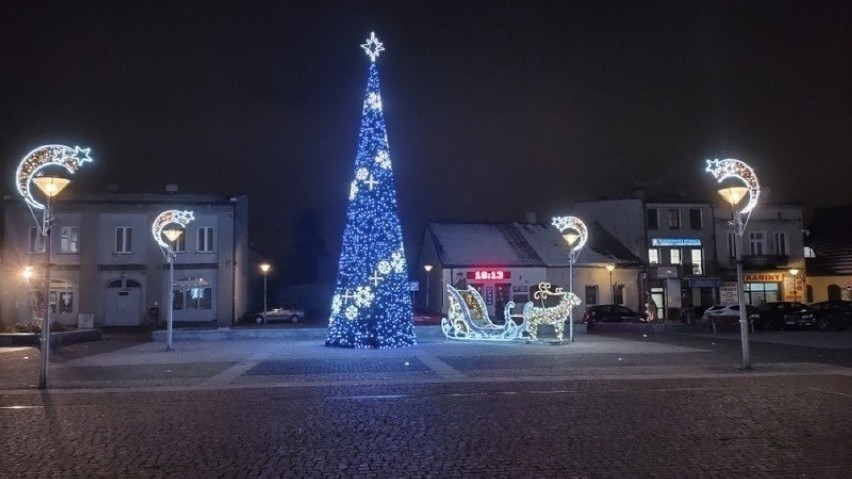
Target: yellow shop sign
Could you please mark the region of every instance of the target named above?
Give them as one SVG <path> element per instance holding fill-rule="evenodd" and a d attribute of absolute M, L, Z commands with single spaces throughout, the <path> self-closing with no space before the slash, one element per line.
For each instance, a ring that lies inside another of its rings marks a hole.
<path fill-rule="evenodd" d="M 783 273 L 757 273 L 755 274 L 744 274 L 743 277 L 745 282 L 783 282 Z"/>

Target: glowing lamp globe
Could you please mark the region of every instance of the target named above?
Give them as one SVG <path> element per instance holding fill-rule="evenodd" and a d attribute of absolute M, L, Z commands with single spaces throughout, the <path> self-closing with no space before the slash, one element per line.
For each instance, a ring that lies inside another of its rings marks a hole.
<path fill-rule="evenodd" d="M 573 248 L 580 237 L 580 234 L 575 231 L 571 230 L 566 232 L 562 235 L 566 242 L 568 243 L 569 247 Z"/>
<path fill-rule="evenodd" d="M 606 266 L 607 271 L 611 272 L 615 269 L 615 265 L 609 264 Z"/>
<path fill-rule="evenodd" d="M 49 198 L 56 196 L 70 183 L 70 180 L 66 178 L 51 176 L 41 176 L 32 178 L 32 182 Z"/>
<path fill-rule="evenodd" d="M 173 244 L 180 236 L 183 232 L 183 230 L 178 228 L 168 228 L 162 230 L 163 235 Z"/>
<path fill-rule="evenodd" d="M 718 190 L 718 192 L 727 202 L 733 206 L 737 206 L 744 196 L 749 193 L 749 188 L 744 186 L 733 186 L 731 187 L 725 187 Z"/>
<path fill-rule="evenodd" d="M 264 275 L 268 273 L 271 267 L 272 266 L 268 263 L 263 263 L 259 265 L 259 267 L 261 271 Z"/>

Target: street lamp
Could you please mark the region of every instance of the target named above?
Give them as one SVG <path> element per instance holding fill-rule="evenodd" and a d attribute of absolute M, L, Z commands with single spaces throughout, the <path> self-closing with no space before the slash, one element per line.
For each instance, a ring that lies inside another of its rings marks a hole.
<path fill-rule="evenodd" d="M 40 234 L 43 238 L 45 250 L 44 295 L 44 310 L 41 340 L 41 364 L 39 382 L 39 389 L 47 388 L 50 347 L 50 258 L 51 246 L 50 238 L 51 226 L 55 220 L 52 215 L 53 200 L 71 181 L 66 178 L 44 175 L 41 170 L 50 166 L 63 166 L 69 174 L 74 174 L 82 164 L 93 161 L 89 156 L 90 149 L 77 147 L 73 149 L 63 145 L 45 145 L 35 149 L 26 155 L 19 165 L 16 172 L 16 185 L 19 193 L 24 199 L 33 215 Z M 45 204 L 40 203 L 32 196 L 30 183 L 34 183 L 46 198 Z M 39 221 L 34 210 L 42 210 L 42 217 Z"/>
<path fill-rule="evenodd" d="M 264 313 L 268 311 L 267 304 L 267 275 L 271 268 L 271 264 L 264 262 L 259 265 L 259 268 L 263 277 L 263 309 Z"/>
<path fill-rule="evenodd" d="M 430 264 L 424 264 L 424 269 L 426 273 L 426 308 L 428 312 L 430 301 L 430 273 L 434 266 Z"/>
<path fill-rule="evenodd" d="M 794 292 L 793 301 L 797 303 L 797 276 L 799 272 L 799 269 L 795 268 L 791 268 L 790 270 L 789 268 L 789 272 L 793 277 L 793 294 Z"/>
<path fill-rule="evenodd" d="M 160 247 L 163 254 L 169 265 L 169 277 L 167 293 L 169 301 L 162 301 L 168 307 L 167 314 L 167 351 L 172 351 L 173 335 L 173 304 L 174 296 L 173 289 L 174 277 L 173 273 L 174 269 L 175 253 L 174 246 L 190 221 L 194 221 L 194 215 L 192 211 L 167 210 L 159 214 L 155 219 L 152 225 L 152 235 Z M 163 237 L 169 241 L 164 241 Z"/>
<path fill-rule="evenodd" d="M 720 188 L 718 192 L 731 206 L 732 219 L 729 223 L 735 235 L 735 251 L 737 286 L 737 295 L 739 307 L 739 320 L 741 336 L 742 358 L 742 369 L 751 369 L 749 355 L 748 330 L 743 279 L 742 252 L 743 235 L 752 211 L 756 207 L 760 191 L 758 179 L 753 169 L 744 162 L 734 159 L 719 160 L 707 160 L 706 171 L 712 174 L 719 184 L 729 178 L 736 179 L 746 185 L 728 186 Z M 748 202 L 741 209 L 736 208 L 748 194 Z"/>
<path fill-rule="evenodd" d="M 557 228 L 568 245 L 569 249 L 569 291 L 573 296 L 573 266 L 581 250 L 587 241 L 588 233 L 586 226 L 579 218 L 572 216 L 565 216 L 561 217 L 554 217 L 551 224 Z M 573 342 L 573 305 L 569 311 L 569 342 Z"/>
<path fill-rule="evenodd" d="M 614 268 L 615 270 L 615 265 L 611 264 L 607 264 L 606 268 L 609 273 L 609 286 L 611 294 L 611 303 L 615 305 L 615 293 L 612 280 L 612 275 Z"/>

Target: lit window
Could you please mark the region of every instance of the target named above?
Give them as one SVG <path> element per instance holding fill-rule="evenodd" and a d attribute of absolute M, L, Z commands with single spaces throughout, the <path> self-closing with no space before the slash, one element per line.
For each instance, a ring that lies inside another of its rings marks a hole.
<path fill-rule="evenodd" d="M 703 275 L 703 255 L 701 249 L 691 249 L 690 254 L 692 266 L 692 274 L 697 275 Z"/>
<path fill-rule="evenodd" d="M 650 248 L 648 251 L 649 264 L 659 264 L 659 250 L 656 248 Z"/>
<path fill-rule="evenodd" d="M 680 249 L 675 248 L 671 248 L 673 249 L 670 249 L 670 264 L 674 265 L 681 264 L 682 261 Z"/>
<path fill-rule="evenodd" d="M 62 253 L 78 253 L 78 231 L 76 226 L 64 226 L 60 228 L 60 249 Z"/>

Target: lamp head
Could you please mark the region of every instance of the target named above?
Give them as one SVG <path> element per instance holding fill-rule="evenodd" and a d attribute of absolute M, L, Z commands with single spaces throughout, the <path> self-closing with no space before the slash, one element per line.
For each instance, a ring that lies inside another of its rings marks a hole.
<path fill-rule="evenodd" d="M 53 176 L 40 176 L 32 178 L 32 182 L 49 198 L 56 196 L 70 183 L 70 180 L 66 178 Z"/>
<path fill-rule="evenodd" d="M 33 276 L 33 271 L 31 266 L 25 266 L 23 271 L 22 274 L 25 279 L 29 279 Z"/>
<path fill-rule="evenodd" d="M 611 272 L 615 269 L 615 265 L 611 264 L 607 264 L 606 267 L 607 271 Z"/>
<path fill-rule="evenodd" d="M 795 276 L 799 273 L 799 269 L 795 268 L 791 268 L 790 270 L 789 268 L 789 273 L 794 276 Z"/>
<path fill-rule="evenodd" d="M 271 267 L 272 266 L 268 263 L 264 262 L 259 265 L 260 271 L 261 269 L 262 274 L 266 274 L 270 271 Z"/>
<path fill-rule="evenodd" d="M 733 207 L 737 205 L 749 192 L 749 188 L 745 186 L 731 186 L 729 187 L 724 187 L 718 190 L 718 193 Z"/>
<path fill-rule="evenodd" d="M 562 234 L 562 236 L 568 244 L 568 246 L 573 249 L 577 242 L 580 237 L 580 235 L 577 231 L 573 230 L 569 230 Z"/>
<path fill-rule="evenodd" d="M 162 230 L 163 235 L 173 244 L 180 236 L 183 232 L 183 229 L 172 227 Z"/>
<path fill-rule="evenodd" d="M 433 265 L 429 264 L 424 264 L 424 270 L 428 273 L 433 269 Z"/>

